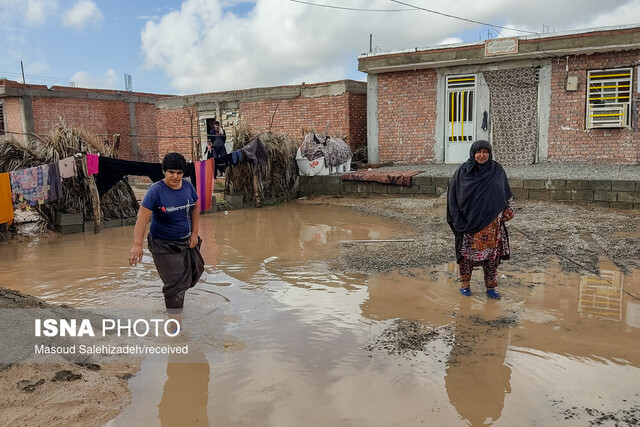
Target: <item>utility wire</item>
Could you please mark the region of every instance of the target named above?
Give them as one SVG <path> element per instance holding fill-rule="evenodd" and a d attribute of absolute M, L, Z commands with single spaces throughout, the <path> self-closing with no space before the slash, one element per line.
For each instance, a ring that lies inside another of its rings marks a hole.
<path fill-rule="evenodd" d="M 411 11 L 415 10 L 414 8 L 406 9 L 377 9 L 355 8 L 345 7 L 329 5 L 309 2 L 298 0 L 289 0 L 289 1 L 297 3 L 309 5 L 313 6 L 344 10 L 356 11 L 375 12 L 400 12 Z"/>
<path fill-rule="evenodd" d="M 454 15 L 436 11 L 434 10 L 425 8 L 400 1 L 396 0 L 389 0 L 389 1 L 416 9 L 443 16 L 468 22 L 482 25 L 491 27 L 495 29 L 498 28 L 525 33 L 534 34 L 539 34 L 532 31 L 503 26 L 487 23 L 480 21 L 469 19 Z"/>

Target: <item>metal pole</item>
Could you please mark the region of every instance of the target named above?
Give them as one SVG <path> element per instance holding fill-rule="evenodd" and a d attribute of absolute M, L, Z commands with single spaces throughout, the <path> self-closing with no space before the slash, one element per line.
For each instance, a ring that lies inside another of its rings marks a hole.
<path fill-rule="evenodd" d="M 22 76 L 23 80 L 23 84 L 26 84 L 25 79 L 24 72 L 23 63 L 21 59 L 20 63 L 21 63 Z"/>

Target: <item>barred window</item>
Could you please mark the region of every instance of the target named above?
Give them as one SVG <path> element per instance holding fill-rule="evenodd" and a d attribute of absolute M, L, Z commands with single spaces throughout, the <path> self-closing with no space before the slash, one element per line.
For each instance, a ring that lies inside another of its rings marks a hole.
<path fill-rule="evenodd" d="M 629 127 L 631 123 L 630 112 L 631 100 L 632 68 L 622 68 L 620 69 L 611 69 L 592 71 L 588 71 L 587 94 L 587 119 L 586 121 L 588 129 L 599 128 L 610 128 Z"/>

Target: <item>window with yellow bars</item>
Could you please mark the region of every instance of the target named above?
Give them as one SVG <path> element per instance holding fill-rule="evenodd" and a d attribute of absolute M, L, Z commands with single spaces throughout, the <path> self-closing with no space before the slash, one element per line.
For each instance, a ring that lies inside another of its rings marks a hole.
<path fill-rule="evenodd" d="M 447 135 L 448 141 L 453 142 L 473 141 L 475 138 L 475 126 L 474 117 L 475 101 L 476 79 L 476 75 L 456 75 L 454 76 L 447 76 L 447 123 Z"/>
<path fill-rule="evenodd" d="M 627 127 L 631 125 L 630 115 L 632 80 L 632 68 L 621 68 L 619 69 L 611 69 L 592 71 L 588 71 L 587 92 L 587 129 L 598 128 Z"/>

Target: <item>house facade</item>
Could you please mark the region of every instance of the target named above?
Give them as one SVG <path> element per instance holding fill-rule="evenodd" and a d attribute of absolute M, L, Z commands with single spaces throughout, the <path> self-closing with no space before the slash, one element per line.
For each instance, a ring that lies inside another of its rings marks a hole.
<path fill-rule="evenodd" d="M 281 134 L 287 134 L 295 140 L 302 141 L 305 131 L 323 132 L 326 128 L 331 136 L 345 138 L 354 151 L 366 144 L 366 83 L 349 80 L 331 82 L 261 88 L 172 97 L 161 99 L 156 103 L 158 118 L 158 145 L 160 154 L 171 151 L 188 152 L 192 140 L 199 151 L 203 152 L 206 145 L 207 131 L 215 119 L 220 122 L 227 135 L 228 150 L 235 139 L 235 134 L 241 124 L 250 127 L 253 134 L 269 131 Z"/>
<path fill-rule="evenodd" d="M 640 59 L 640 26 L 626 26 L 508 38 L 386 53 L 359 55 L 359 70 L 367 73 L 367 123 L 368 157 L 370 163 L 462 163 L 467 159 L 470 146 L 474 140 L 485 139 L 492 143 L 496 160 L 513 165 L 543 162 L 562 162 L 640 165 L 640 132 L 638 128 Z"/>
<path fill-rule="evenodd" d="M 199 160 L 206 144 L 207 128 L 218 119 L 226 130 L 228 143 L 232 143 L 236 130 L 240 124 L 248 125 L 254 133 L 270 130 L 276 133 L 286 133 L 302 142 L 303 130 L 323 131 L 328 127 L 330 135 L 347 139 L 354 150 L 366 144 L 366 83 L 347 80 L 307 85 L 284 86 L 182 96 L 171 96 L 121 91 L 24 84 L 4 79 L 0 83 L 0 135 L 9 135 L 19 138 L 27 138 L 31 133 L 43 137 L 61 117 L 69 126 L 81 126 L 113 144 L 114 135 L 118 135 L 118 155 L 120 159 L 157 162 L 169 151 L 181 152 L 189 160 Z"/>

